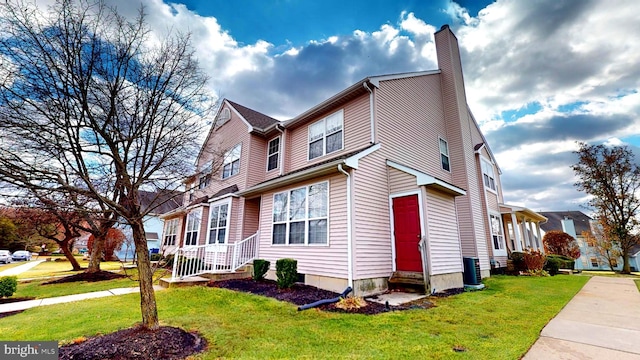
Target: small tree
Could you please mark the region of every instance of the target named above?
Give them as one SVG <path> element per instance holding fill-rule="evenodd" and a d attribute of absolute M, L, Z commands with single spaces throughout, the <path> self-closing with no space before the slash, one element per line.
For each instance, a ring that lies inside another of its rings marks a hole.
<path fill-rule="evenodd" d="M 575 239 L 570 235 L 562 231 L 557 230 L 553 230 L 546 233 L 543 238 L 544 249 L 547 254 L 552 254 L 561 255 L 575 259 L 580 258 L 580 249 Z"/>

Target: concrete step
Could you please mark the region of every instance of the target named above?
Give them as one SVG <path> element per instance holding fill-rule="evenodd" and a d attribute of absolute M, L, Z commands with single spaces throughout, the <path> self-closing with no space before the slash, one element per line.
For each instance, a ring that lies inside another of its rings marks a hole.
<path fill-rule="evenodd" d="M 242 279 L 249 278 L 253 275 L 248 271 L 239 270 L 234 272 L 224 273 L 209 273 L 201 274 L 200 277 L 206 278 L 210 280 L 217 281 L 236 279 Z"/>
<path fill-rule="evenodd" d="M 207 284 L 210 280 L 206 278 L 198 276 L 194 276 L 188 277 L 182 279 L 162 278 L 159 281 L 159 285 L 165 288 L 181 287 L 192 286 L 203 286 Z"/>

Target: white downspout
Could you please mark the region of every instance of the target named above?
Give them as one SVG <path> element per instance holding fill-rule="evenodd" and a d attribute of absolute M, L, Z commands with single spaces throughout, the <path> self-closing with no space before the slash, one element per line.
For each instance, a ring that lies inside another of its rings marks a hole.
<path fill-rule="evenodd" d="M 351 176 L 348 172 L 343 169 L 342 164 L 338 164 L 337 170 L 347 176 L 347 187 L 346 191 L 347 209 L 347 254 L 348 260 L 347 264 L 348 268 L 348 286 L 353 288 L 353 272 L 352 249 L 352 212 L 351 205 L 352 207 L 351 195 L 352 191 Z"/>
<path fill-rule="evenodd" d="M 279 169 L 279 176 L 282 176 L 284 173 L 284 166 L 285 146 L 286 142 L 285 135 L 285 129 L 279 124 L 278 124 L 274 127 L 281 133 L 280 150 L 280 157 L 279 162 L 280 160 Z"/>
<path fill-rule="evenodd" d="M 371 132 L 370 130 L 371 135 L 370 142 L 372 144 L 374 144 L 376 140 L 375 133 L 375 128 L 374 109 L 374 105 L 373 92 L 368 86 L 366 81 L 362 83 L 365 88 L 370 94 L 370 124 Z"/>

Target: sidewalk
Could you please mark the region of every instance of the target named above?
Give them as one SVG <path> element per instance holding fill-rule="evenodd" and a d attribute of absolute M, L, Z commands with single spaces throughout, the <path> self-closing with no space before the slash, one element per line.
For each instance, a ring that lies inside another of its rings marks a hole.
<path fill-rule="evenodd" d="M 111 296 L 115 296 L 139 292 L 139 287 L 134 287 L 130 288 L 119 288 L 108 290 L 99 291 L 49 298 L 40 299 L 1 304 L 0 305 L 0 313 L 2 313 L 23 310 L 39 306 L 43 306 L 89 299 Z M 154 289 L 157 291 L 165 289 L 155 284 Z"/>
<path fill-rule="evenodd" d="M 6 270 L 0 271 L 0 277 L 5 276 L 14 276 L 26 271 L 36 266 L 45 261 L 46 260 L 33 260 L 27 262 L 23 264 Z"/>
<path fill-rule="evenodd" d="M 540 337 L 522 359 L 526 360 L 559 359 L 565 360 L 580 359 L 597 359 L 640 360 L 640 347 L 637 342 L 640 337 L 640 293 L 633 280 L 628 278 L 600 277 L 596 276 L 590 279 L 587 283 L 556 317 L 549 322 L 541 332 Z"/>

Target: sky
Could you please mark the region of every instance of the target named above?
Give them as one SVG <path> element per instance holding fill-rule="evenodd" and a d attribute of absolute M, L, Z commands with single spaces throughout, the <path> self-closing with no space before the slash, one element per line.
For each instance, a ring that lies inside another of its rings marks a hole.
<path fill-rule="evenodd" d="M 581 0 L 497 1 L 353 0 L 345 1 L 271 0 L 185 0 L 173 2 L 158 0 L 106 0 L 126 16 L 133 16 L 143 3 L 151 30 L 159 35 L 171 31 L 190 32 L 200 64 L 211 77 L 210 88 L 218 95 L 279 119 L 291 118 L 367 76 L 413 71 L 437 69 L 433 33 L 444 24 L 449 24 L 459 41 L 469 106 L 487 139 L 500 167 L 505 202 L 539 211 L 585 210 L 586 196 L 576 190 L 571 165 L 577 161 L 576 151 L 579 140 L 594 144 L 627 145 L 640 156 L 640 13 L 640 2 L 636 0 Z"/>

